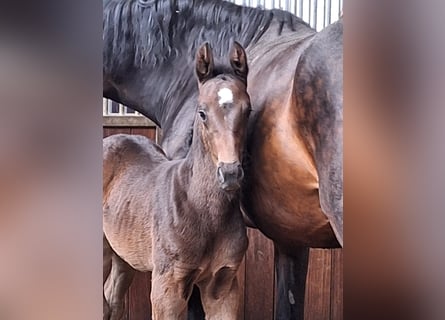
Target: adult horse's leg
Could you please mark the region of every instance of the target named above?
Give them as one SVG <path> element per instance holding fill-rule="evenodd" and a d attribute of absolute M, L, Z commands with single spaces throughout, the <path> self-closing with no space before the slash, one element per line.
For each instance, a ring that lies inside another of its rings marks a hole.
<path fill-rule="evenodd" d="M 275 247 L 275 268 L 277 283 L 277 296 L 275 310 L 275 320 L 286 320 L 290 319 L 295 320 L 304 320 L 304 315 L 305 289 L 309 258 L 309 248 L 305 247 L 298 248 L 292 252 L 292 257 L 282 252 L 279 248 Z"/>
<path fill-rule="evenodd" d="M 190 320 L 204 320 L 205 316 L 203 308 L 201 301 L 201 297 L 200 292 L 198 287 L 194 286 L 191 297 L 190 298 L 188 302 L 188 314 L 187 319 Z"/>
<path fill-rule="evenodd" d="M 124 302 L 125 296 L 134 277 L 135 270 L 113 252 L 112 261 L 112 269 L 111 276 L 109 280 L 112 281 L 111 286 L 111 292 L 108 300 L 110 309 L 110 320 L 122 320 L 124 313 Z"/>

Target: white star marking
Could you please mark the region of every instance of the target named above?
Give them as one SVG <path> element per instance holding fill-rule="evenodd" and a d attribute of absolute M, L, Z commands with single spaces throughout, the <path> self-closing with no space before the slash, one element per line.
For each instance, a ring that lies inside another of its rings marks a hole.
<path fill-rule="evenodd" d="M 233 103 L 233 94 L 231 90 L 227 88 L 223 88 L 219 90 L 218 94 L 219 98 L 219 102 L 220 106 L 221 106 L 226 103 Z"/>

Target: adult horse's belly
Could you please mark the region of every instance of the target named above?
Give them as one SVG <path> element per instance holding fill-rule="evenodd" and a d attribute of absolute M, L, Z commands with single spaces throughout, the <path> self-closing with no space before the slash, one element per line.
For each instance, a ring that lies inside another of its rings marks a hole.
<path fill-rule="evenodd" d="M 291 254 L 293 248 L 298 246 L 321 247 L 336 247 L 338 244 L 327 217 L 321 210 L 318 191 L 318 177 L 313 158 L 308 151 L 308 147 L 297 130 L 298 122 L 292 110 L 292 99 L 282 99 L 277 98 L 268 107 L 263 109 L 255 126 L 255 130 L 250 141 L 251 161 L 251 173 L 249 177 L 249 190 L 245 199 L 250 216 L 258 228 L 278 245 Z"/>

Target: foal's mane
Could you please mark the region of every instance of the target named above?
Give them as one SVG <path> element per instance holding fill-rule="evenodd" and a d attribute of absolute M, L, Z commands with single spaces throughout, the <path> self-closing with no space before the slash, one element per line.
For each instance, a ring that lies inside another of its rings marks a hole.
<path fill-rule="evenodd" d="M 215 55 L 219 56 L 228 51 L 233 40 L 237 40 L 244 47 L 258 41 L 274 20 L 280 23 L 279 34 L 284 26 L 295 31 L 299 26 L 310 27 L 304 21 L 288 12 L 279 10 L 265 10 L 239 6 L 232 3 L 219 0 L 104 0 L 103 29 L 104 50 L 103 55 L 104 70 L 111 71 L 116 68 L 133 66 L 137 68 L 149 65 L 155 65 L 170 58 L 174 57 L 184 50 L 189 53 L 189 59 L 193 62 L 193 56 L 197 48 L 205 41 L 210 41 Z"/>

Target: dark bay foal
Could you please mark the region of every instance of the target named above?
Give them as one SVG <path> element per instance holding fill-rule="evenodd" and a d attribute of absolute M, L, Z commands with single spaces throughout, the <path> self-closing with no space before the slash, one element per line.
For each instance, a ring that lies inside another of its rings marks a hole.
<path fill-rule="evenodd" d="M 142 136 L 116 135 L 104 139 L 103 190 L 104 274 L 104 283 L 112 271 L 110 292 L 104 300 L 104 319 L 120 319 L 123 315 L 123 302 L 135 270 L 152 272 L 152 285 L 151 298 L 153 319 L 186 319 L 187 303 L 194 284 L 200 288 L 206 319 L 236 319 L 240 297 L 236 274 L 248 244 L 245 226 L 239 208 L 239 191 L 243 173 L 241 163 L 245 140 L 247 121 L 250 110 L 250 101 L 246 90 L 248 69 L 244 50 L 236 41 L 230 52 L 230 67 L 215 69 L 212 52 L 208 44 L 201 46 L 196 55 L 196 72 L 199 83 L 199 103 L 196 111 L 192 144 L 186 159 L 169 160 L 159 146 Z"/>

